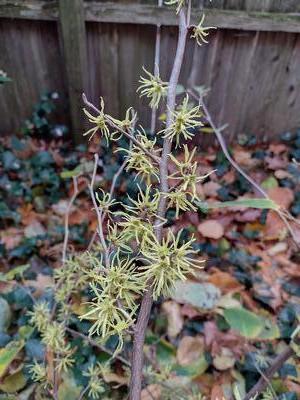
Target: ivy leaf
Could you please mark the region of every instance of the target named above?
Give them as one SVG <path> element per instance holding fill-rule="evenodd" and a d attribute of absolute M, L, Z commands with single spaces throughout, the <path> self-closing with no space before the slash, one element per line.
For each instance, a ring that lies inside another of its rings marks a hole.
<path fill-rule="evenodd" d="M 75 381 L 73 377 L 69 375 L 65 375 L 63 381 L 59 387 L 58 392 L 58 400 L 70 400 L 77 399 L 80 395 L 82 387 L 81 386 L 77 386 Z"/>
<path fill-rule="evenodd" d="M 268 319 L 264 319 L 263 322 L 263 328 L 258 337 L 263 340 L 271 340 L 278 339 L 280 336 L 280 332 L 279 328 L 277 324 L 273 322 Z"/>
<path fill-rule="evenodd" d="M 225 319 L 232 329 L 237 331 L 243 336 L 247 338 L 254 338 L 258 337 L 264 328 L 264 324 L 262 319 L 253 313 L 243 308 L 229 308 L 224 310 L 223 314 Z"/>
<path fill-rule="evenodd" d="M 24 272 L 30 267 L 30 264 L 24 264 L 26 265 L 21 265 L 17 267 L 14 268 L 8 272 L 4 274 L 5 273 L 0 273 L 0 281 L 4 281 L 2 282 L 13 280 L 15 277 L 20 276 L 22 277 Z"/>
<path fill-rule="evenodd" d="M 5 378 L 1 384 L 0 385 L 0 390 L 7 393 L 14 393 L 24 388 L 27 382 L 25 377 L 23 371 L 21 370 Z"/>
<path fill-rule="evenodd" d="M 0 332 L 1 332 L 5 333 L 7 330 L 11 322 L 12 317 L 12 313 L 10 307 L 8 303 L 4 298 L 0 297 Z"/>
<path fill-rule="evenodd" d="M 24 342 L 23 340 L 21 341 L 14 341 L 7 344 L 4 348 L 0 349 L 0 379 L 4 375 L 7 369 L 11 363 L 17 356 L 20 351 L 23 347 L 24 346 Z"/>
<path fill-rule="evenodd" d="M 190 364 L 185 366 L 177 365 L 172 368 L 172 370 L 177 373 L 176 374 L 180 376 L 184 376 L 192 378 L 197 378 L 195 377 L 200 376 L 208 369 L 209 365 L 204 354 L 200 356 L 198 360 Z"/>

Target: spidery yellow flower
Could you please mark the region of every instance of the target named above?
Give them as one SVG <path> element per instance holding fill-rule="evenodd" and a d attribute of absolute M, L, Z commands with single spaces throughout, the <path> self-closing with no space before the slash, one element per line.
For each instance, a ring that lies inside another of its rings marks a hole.
<path fill-rule="evenodd" d="M 190 210 L 195 211 L 198 209 L 193 205 L 192 200 L 192 196 L 188 193 L 184 191 L 180 190 L 180 188 L 175 190 L 172 192 L 166 193 L 163 195 L 167 198 L 168 202 L 168 208 L 175 208 L 175 213 L 176 211 L 175 217 L 178 218 L 179 216 L 180 211 L 188 211 Z"/>
<path fill-rule="evenodd" d="M 128 197 L 132 205 L 126 205 L 125 207 L 128 212 L 140 217 L 142 219 L 146 218 L 149 222 L 151 217 L 156 217 L 158 207 L 159 199 L 159 193 L 157 190 L 153 190 L 151 185 L 147 185 L 144 193 L 138 184 L 139 193 L 138 193 L 137 200 L 132 199 L 128 194 Z"/>
<path fill-rule="evenodd" d="M 116 131 L 112 132 L 111 133 L 107 124 L 107 119 L 108 119 L 112 118 L 110 117 L 104 113 L 104 101 L 102 97 L 101 96 L 100 103 L 100 113 L 96 116 L 94 116 L 88 111 L 84 108 L 83 110 L 86 115 L 88 118 L 89 122 L 93 124 L 94 126 L 82 135 L 85 136 L 89 136 L 89 140 L 91 140 L 95 134 L 99 131 L 102 137 L 104 137 L 108 145 L 109 140 L 117 140 L 119 139 L 121 135 L 117 136 L 118 131 L 117 133 Z"/>
<path fill-rule="evenodd" d="M 44 331 L 47 327 L 48 324 L 51 319 L 50 307 L 49 303 L 45 301 L 40 301 L 42 302 L 37 302 L 34 306 L 33 311 L 29 311 L 28 314 L 30 317 L 30 323 L 36 327 L 40 332 Z"/>
<path fill-rule="evenodd" d="M 142 245 L 143 241 L 153 232 L 153 228 L 152 224 L 145 219 L 141 219 L 140 217 L 134 215 L 130 215 L 126 213 L 119 213 L 123 218 L 123 220 L 117 224 L 123 229 L 121 233 L 121 237 L 124 242 L 129 242 L 135 240 L 137 244 Z"/>
<path fill-rule="evenodd" d="M 102 290 L 102 295 L 118 300 L 125 308 L 133 310 L 136 307 L 135 302 L 136 296 L 142 293 L 144 289 L 144 282 L 139 279 L 139 275 L 136 271 L 136 267 L 133 259 L 129 259 L 128 257 L 122 258 L 120 255 L 120 251 L 117 251 L 112 258 L 110 267 L 105 274 L 92 274 L 93 282 L 99 284 Z"/>
<path fill-rule="evenodd" d="M 110 208 L 115 205 L 118 204 L 115 199 L 111 199 L 111 198 L 110 194 L 105 192 L 104 190 L 100 188 L 99 190 L 100 191 L 95 193 L 95 196 L 100 209 L 102 210 L 102 212 L 110 213 Z M 101 194 L 101 198 L 100 196 Z"/>
<path fill-rule="evenodd" d="M 125 117 L 123 120 L 119 120 L 114 118 L 110 116 L 107 116 L 113 123 L 122 129 L 129 131 L 133 127 L 135 122 L 137 118 L 137 114 L 133 108 L 134 107 L 130 107 L 126 112 Z"/>
<path fill-rule="evenodd" d="M 135 310 L 128 312 L 122 307 L 119 306 L 116 299 L 109 296 L 104 296 L 101 290 L 99 290 L 94 284 L 90 284 L 95 296 L 92 301 L 87 303 L 90 308 L 88 312 L 80 317 L 80 319 L 86 319 L 94 322 L 89 331 L 89 335 L 93 335 L 95 334 L 99 336 L 103 339 L 106 339 L 110 336 L 116 334 L 120 336 L 120 325 L 122 321 L 123 330 L 127 329 L 134 323 L 133 314 Z"/>
<path fill-rule="evenodd" d="M 192 201 L 198 199 L 197 192 L 197 184 L 201 182 L 209 176 L 214 170 L 203 176 L 198 176 L 197 169 L 198 165 L 196 161 L 193 161 L 194 155 L 195 157 L 196 147 L 190 152 L 187 145 L 184 145 L 184 160 L 182 161 L 178 160 L 174 155 L 170 154 L 170 158 L 174 163 L 178 169 L 178 170 L 168 177 L 172 179 L 179 180 L 180 187 L 178 188 L 180 192 L 185 192 L 189 193 L 192 197 Z"/>
<path fill-rule="evenodd" d="M 213 29 L 216 29 L 216 27 L 204 27 L 203 25 L 205 18 L 205 14 L 203 14 L 201 19 L 198 25 L 194 27 L 193 32 L 193 33 L 191 36 L 191 38 L 195 38 L 196 41 L 199 46 L 202 46 L 203 43 L 207 44 L 208 42 L 205 38 L 209 35 L 209 31 Z"/>
<path fill-rule="evenodd" d="M 189 104 L 189 97 L 187 94 L 178 110 L 172 112 L 173 121 L 169 127 L 163 131 L 164 133 L 164 137 L 172 140 L 175 139 L 176 147 L 180 145 L 180 141 L 182 137 L 186 140 L 191 139 L 194 135 L 192 130 L 203 125 L 200 119 L 203 116 L 200 110 L 200 106 L 196 106 L 191 108 Z"/>
<path fill-rule="evenodd" d="M 88 394 L 91 398 L 96 400 L 101 398 L 102 393 L 106 392 L 105 391 L 104 383 L 102 379 L 101 380 L 102 371 L 102 367 L 99 362 L 95 365 L 91 365 L 89 366 L 87 371 L 82 373 L 84 374 L 83 375 L 89 378 L 88 389 Z"/>
<path fill-rule="evenodd" d="M 186 0 L 165 0 L 165 4 L 168 5 L 176 5 L 176 13 L 178 14 L 181 9 L 185 4 Z"/>
<path fill-rule="evenodd" d="M 162 97 L 166 96 L 167 92 L 168 86 L 167 82 L 163 82 L 159 76 L 155 76 L 149 72 L 143 67 L 143 69 L 147 77 L 146 78 L 142 77 L 140 78 L 139 83 L 141 83 L 136 92 L 140 92 L 141 97 L 145 96 L 150 99 L 150 108 L 158 108 L 159 103 Z"/>
<path fill-rule="evenodd" d="M 29 372 L 33 381 L 35 382 L 39 382 L 42 386 L 45 390 L 46 389 L 49 383 L 47 377 L 48 373 L 47 371 L 47 367 L 43 364 L 37 362 L 37 360 L 33 360 L 33 364 L 29 365 Z"/>
<path fill-rule="evenodd" d="M 141 176 L 142 179 L 146 179 L 150 185 L 151 177 L 155 177 L 159 181 L 159 172 L 158 168 L 149 157 L 141 148 L 143 148 L 149 151 L 154 154 L 158 151 L 155 148 L 156 140 L 151 140 L 147 138 L 146 134 L 143 130 L 138 132 L 137 139 L 141 144 L 141 147 L 134 144 L 131 149 L 120 148 L 118 151 L 124 151 L 126 154 L 127 162 L 126 171 L 133 170 L 137 171 L 137 176 Z"/>
<path fill-rule="evenodd" d="M 145 264 L 145 266 L 141 267 L 142 271 L 141 276 L 146 278 L 153 285 L 153 298 L 157 299 L 160 295 L 169 296 L 177 280 L 182 281 L 186 279 L 187 275 L 195 273 L 194 269 L 201 267 L 203 260 L 199 261 L 193 258 L 193 257 L 197 252 L 192 249 L 193 238 L 186 243 L 180 244 L 181 231 L 177 234 L 177 238 L 169 229 L 167 237 L 163 239 L 162 243 L 159 243 L 155 237 L 148 238 L 145 244 L 141 250 Z"/>

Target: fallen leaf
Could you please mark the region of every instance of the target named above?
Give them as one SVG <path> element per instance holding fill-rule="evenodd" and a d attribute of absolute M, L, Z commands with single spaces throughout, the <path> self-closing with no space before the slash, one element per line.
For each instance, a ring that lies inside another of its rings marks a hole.
<path fill-rule="evenodd" d="M 121 385 L 127 385 L 128 383 L 128 377 L 121 375 L 116 374 L 116 373 L 111 372 L 109 373 L 105 373 L 103 374 L 103 378 L 106 383 L 110 383 L 113 382 L 117 383 Z"/>
<path fill-rule="evenodd" d="M 274 173 L 275 177 L 280 180 L 285 179 L 291 179 L 292 177 L 292 175 L 288 172 L 285 170 L 276 170 Z"/>
<path fill-rule="evenodd" d="M 181 308 L 177 302 L 173 301 L 167 301 L 163 303 L 162 309 L 165 313 L 167 315 L 168 325 L 167 332 L 169 337 L 171 338 L 175 338 L 181 331 L 183 327 L 184 321 L 181 312 Z"/>
<path fill-rule="evenodd" d="M 57 395 L 58 400 L 70 400 L 77 399 L 79 396 L 81 392 L 82 387 L 77 385 L 74 379 L 71 375 L 64 374 L 63 378 L 63 382 L 59 385 L 58 392 L 58 397 Z"/>
<path fill-rule="evenodd" d="M 288 246 L 286 242 L 280 242 L 278 243 L 267 250 L 267 251 L 270 256 L 274 256 L 280 253 L 282 253 L 286 251 L 288 247 Z"/>
<path fill-rule="evenodd" d="M 247 338 L 256 338 L 261 332 L 263 328 L 263 320 L 255 314 L 241 307 L 242 308 L 228 308 L 223 311 L 223 315 L 227 322 L 233 330 L 237 331 L 243 336 Z"/>
<path fill-rule="evenodd" d="M 220 353 L 222 347 L 230 348 L 234 353 L 236 357 L 240 357 L 247 349 L 248 347 L 246 343 L 244 338 L 237 333 L 233 331 L 224 332 L 220 331 L 217 326 L 215 321 L 208 321 L 204 323 L 204 332 L 205 342 L 206 346 L 210 349 L 212 356 Z"/>
<path fill-rule="evenodd" d="M 261 187 L 266 190 L 269 190 L 275 188 L 279 186 L 278 182 L 275 178 L 274 176 L 270 176 L 262 182 L 261 183 Z"/>
<path fill-rule="evenodd" d="M 224 396 L 224 392 L 222 388 L 219 384 L 215 384 L 212 389 L 211 392 L 211 400 L 220 400 L 225 398 Z"/>
<path fill-rule="evenodd" d="M 186 304 L 186 303 L 198 308 L 205 310 L 209 310 L 213 309 L 218 302 L 221 296 L 220 290 L 215 286 L 209 283 L 200 283 L 189 281 L 185 281 L 183 282 L 177 282 L 174 290 L 172 294 L 172 299 L 180 303 Z"/>
<path fill-rule="evenodd" d="M 11 322 L 12 317 L 12 313 L 10 307 L 8 303 L 4 298 L 0 297 L 0 333 L 6 332 Z"/>
<path fill-rule="evenodd" d="M 248 168 L 252 168 L 258 164 L 259 160 L 252 158 L 252 156 L 250 152 L 243 149 L 238 149 L 237 147 L 234 151 L 234 158 L 236 162 L 240 165 Z"/>
<path fill-rule="evenodd" d="M 181 315 L 189 318 L 193 318 L 199 315 L 199 311 L 194 307 L 188 304 L 183 304 L 181 308 Z"/>
<path fill-rule="evenodd" d="M 208 280 L 209 282 L 217 287 L 223 292 L 227 293 L 239 291 L 242 287 L 240 283 L 230 274 L 229 273 L 218 270 L 216 270 L 213 274 L 209 276 Z"/>
<path fill-rule="evenodd" d="M 284 240 L 286 237 L 288 232 L 285 224 L 278 214 L 272 211 L 270 211 L 267 216 L 266 222 L 265 224 L 263 236 L 263 240 Z"/>
<path fill-rule="evenodd" d="M 160 400 L 161 398 L 161 386 L 158 384 L 153 384 L 149 385 L 141 391 L 141 400 Z"/>
<path fill-rule="evenodd" d="M 31 224 L 26 227 L 24 231 L 25 236 L 28 238 L 32 238 L 38 236 L 43 236 L 46 234 L 46 230 L 45 229 L 39 221 L 35 220 L 36 221 L 31 222 Z"/>
<path fill-rule="evenodd" d="M 220 239 L 224 234 L 224 229 L 223 227 L 218 221 L 214 220 L 206 220 L 205 222 L 201 223 L 198 227 L 198 232 L 202 234 L 202 236 L 213 239 Z"/>
<path fill-rule="evenodd" d="M 65 216 L 66 213 L 68 209 L 69 205 L 69 200 L 62 199 L 57 203 L 52 205 L 51 207 L 54 212 L 58 215 L 61 216 Z M 71 212 L 75 210 L 74 206 L 70 209 Z"/>
<path fill-rule="evenodd" d="M 0 349 L 0 378 L 2 378 L 5 374 L 8 368 L 12 362 L 18 355 L 20 351 L 24 346 L 24 342 L 23 340 L 21 341 L 12 341 L 8 343 L 5 347 Z"/>
<path fill-rule="evenodd" d="M 213 363 L 214 367 L 220 371 L 223 371 L 232 368 L 234 365 L 236 360 L 234 354 L 229 348 L 223 348 L 225 347 L 221 348 L 221 352 L 213 357 Z"/>
<path fill-rule="evenodd" d="M 288 162 L 286 158 L 283 158 L 279 156 L 275 156 L 271 157 L 267 156 L 264 161 L 268 169 L 275 171 L 279 169 L 286 168 L 288 164 Z"/>
<path fill-rule="evenodd" d="M 21 216 L 21 220 L 23 225 L 26 226 L 30 225 L 32 222 L 46 219 L 46 215 L 42 215 L 37 213 L 33 210 L 33 205 L 28 203 L 27 203 L 18 208 L 18 212 L 19 212 Z"/>
<path fill-rule="evenodd" d="M 281 143 L 271 143 L 269 147 L 269 151 L 277 155 L 282 153 L 286 152 L 287 148 L 287 146 L 285 144 Z"/>
<path fill-rule="evenodd" d="M 203 353 L 204 351 L 204 342 L 203 338 L 199 336 L 193 337 L 189 336 L 185 336 L 180 342 L 178 347 L 177 354 L 177 359 L 178 363 L 182 366 L 187 366 L 197 361 Z"/>
<path fill-rule="evenodd" d="M 6 393 L 14 393 L 20 390 L 26 386 L 27 381 L 24 374 L 22 370 L 21 370 L 4 378 L 0 385 L 0 390 Z"/>
<path fill-rule="evenodd" d="M 19 229 L 15 228 L 8 228 L 8 229 L 1 231 L 0 234 L 1 241 L 5 246 L 6 250 L 11 250 L 18 246 L 22 240 L 23 238 L 23 231 Z"/>
<path fill-rule="evenodd" d="M 51 276 L 42 274 L 38 274 L 36 278 L 36 280 L 27 280 L 24 282 L 26 285 L 35 289 L 34 294 L 35 297 L 41 296 L 45 291 L 46 288 L 54 286 L 53 285 L 53 279 Z"/>
<path fill-rule="evenodd" d="M 213 181 L 210 181 L 202 185 L 203 189 L 203 192 L 205 197 L 217 197 L 218 193 L 218 191 L 221 187 L 222 186 L 218 183 Z"/>
<path fill-rule="evenodd" d="M 294 195 L 293 191 L 289 188 L 285 187 L 274 187 L 270 189 L 269 188 L 268 193 L 269 197 L 277 204 L 282 207 L 286 209 L 290 207 L 294 200 Z"/>

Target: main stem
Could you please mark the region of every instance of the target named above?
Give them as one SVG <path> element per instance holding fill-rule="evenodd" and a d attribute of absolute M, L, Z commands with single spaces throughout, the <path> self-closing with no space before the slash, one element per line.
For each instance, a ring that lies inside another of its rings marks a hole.
<path fill-rule="evenodd" d="M 140 400 L 141 396 L 144 358 L 143 355 L 143 349 L 146 331 L 150 316 L 151 309 L 153 302 L 153 293 L 151 285 L 143 297 L 135 329 L 133 345 L 131 375 L 129 400 Z M 185 49 L 188 30 L 188 25 L 186 19 L 185 13 L 182 9 L 179 14 L 179 34 L 177 48 L 169 84 L 167 100 L 167 114 L 166 129 L 170 126 L 173 120 L 173 112 L 175 108 L 176 98 L 176 90 L 182 65 Z M 154 227 L 157 240 L 161 242 L 163 227 L 160 220 L 165 217 L 166 209 L 166 197 L 161 193 L 167 193 L 169 189 L 168 182 L 168 158 L 171 151 L 172 142 L 166 138 L 164 141 L 162 155 L 160 163 L 160 190 L 161 194 L 158 208 L 157 219 Z"/>

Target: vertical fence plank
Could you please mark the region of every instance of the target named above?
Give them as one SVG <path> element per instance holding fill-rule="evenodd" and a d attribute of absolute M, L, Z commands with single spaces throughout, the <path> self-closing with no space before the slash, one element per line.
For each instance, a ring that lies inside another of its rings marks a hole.
<path fill-rule="evenodd" d="M 82 115 L 82 94 L 87 88 L 87 54 L 86 35 L 83 0 L 59 0 L 59 8 L 60 24 L 63 52 L 68 84 L 69 101 L 72 127 L 72 136 L 77 143 L 82 142 L 82 134 L 85 127 L 84 119 Z"/>

